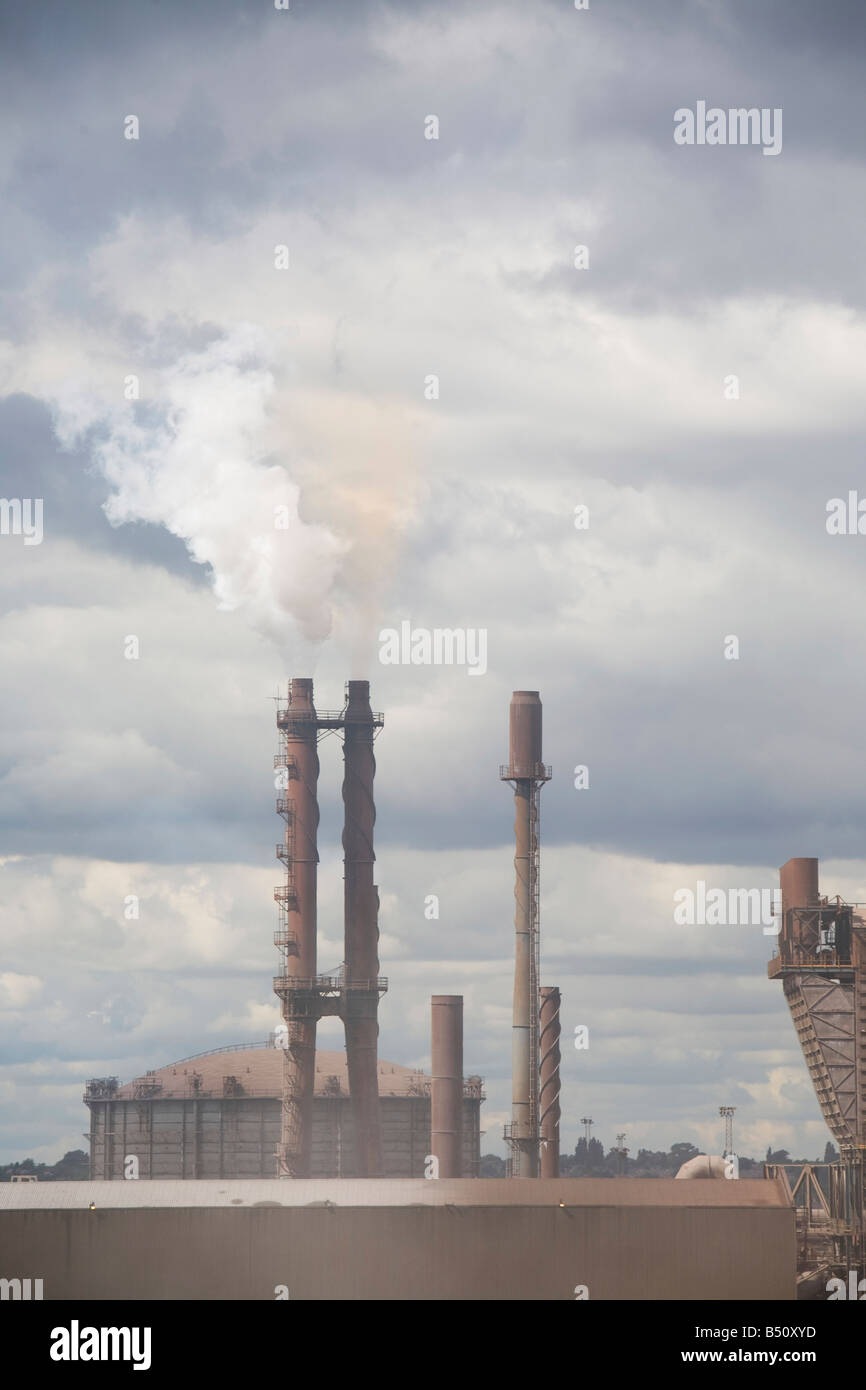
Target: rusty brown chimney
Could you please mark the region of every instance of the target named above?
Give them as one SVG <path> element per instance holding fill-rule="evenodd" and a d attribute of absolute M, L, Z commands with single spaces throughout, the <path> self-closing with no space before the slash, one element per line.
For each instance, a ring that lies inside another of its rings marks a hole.
<path fill-rule="evenodd" d="M 345 990 L 344 1019 L 349 1083 L 352 1102 L 359 1177 L 382 1175 L 382 1142 L 378 1089 L 377 1016 L 379 995 L 378 922 L 379 896 L 374 880 L 375 853 L 373 848 L 375 816 L 373 789 L 375 766 L 373 744 L 376 728 L 382 725 L 370 708 L 369 681 L 348 681 L 344 728 L 344 770 L 343 797 L 345 808 L 343 838 L 345 883 L 344 890 Z"/>
<path fill-rule="evenodd" d="M 431 1038 L 432 1060 L 431 1109 L 431 1153 L 438 1159 L 438 1174 L 440 1178 L 460 1177 L 462 1173 L 463 1147 L 463 997 L 454 995 L 433 995 L 431 1001 Z"/>
<path fill-rule="evenodd" d="M 541 1146 L 540 1165 L 542 1178 L 559 1178 L 560 1068 L 560 990 L 556 987 L 541 987 L 540 1028 L 540 1130 Z"/>
<path fill-rule="evenodd" d="M 276 761 L 285 769 L 285 794 L 277 799 L 277 809 L 286 822 L 284 846 L 277 846 L 277 854 L 286 864 L 286 881 L 274 892 L 281 911 L 276 943 L 285 954 L 282 991 L 275 982 L 288 1032 L 284 1061 L 283 1103 L 278 1171 L 283 1176 L 307 1177 L 310 1169 L 317 1013 L 301 1002 L 300 981 L 313 981 L 317 967 L 318 774 L 317 725 L 312 679 L 291 679 L 287 708 L 278 711 L 277 721 L 282 737 L 282 750 Z"/>
<path fill-rule="evenodd" d="M 819 900 L 818 858 L 791 858 L 780 870 L 780 885 L 782 902 L 783 928 L 787 925 L 786 918 L 790 908 L 818 906 Z"/>

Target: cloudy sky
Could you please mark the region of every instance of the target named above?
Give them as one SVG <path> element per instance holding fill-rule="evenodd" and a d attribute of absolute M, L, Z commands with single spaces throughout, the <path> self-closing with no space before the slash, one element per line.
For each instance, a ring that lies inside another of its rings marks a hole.
<path fill-rule="evenodd" d="M 719 1150 L 718 1105 L 734 1104 L 739 1152 L 782 1146 L 815 1158 L 828 1140 L 760 927 L 676 926 L 673 893 L 693 885 L 772 888 L 788 856 L 821 856 L 823 890 L 866 901 L 866 779 L 861 773 L 866 642 L 861 616 L 866 539 L 827 534 L 827 501 L 862 489 L 866 370 L 863 104 L 866 21 L 859 0 L 609 0 L 458 4 L 227 0 L 45 0 L 37 6 L 0 5 L 0 169 L 4 226 L 0 267 L 0 495 L 43 502 L 43 535 L 0 534 L 0 1161 L 83 1147 L 85 1077 L 139 1072 L 211 1047 L 263 1039 L 279 1020 L 274 998 L 274 697 L 292 675 L 313 675 L 320 706 L 340 706 L 346 678 L 368 678 L 387 722 L 377 745 L 381 963 L 392 984 L 381 1011 L 381 1055 L 427 1068 L 430 993 L 465 995 L 467 1070 L 486 1077 L 486 1149 L 499 1153 L 509 1102 L 513 897 L 511 795 L 498 781 L 512 688 L 540 689 L 553 780 L 543 793 L 542 979 L 563 989 L 563 1147 L 573 1148 L 586 1114 L 607 1147 L 622 1130 L 632 1151 L 686 1139 Z M 341 960 L 340 757 L 333 737 L 322 746 L 320 965 Z M 413 625 L 487 630 L 487 671 L 379 662 L 381 629 Z M 783 149 L 674 143 L 675 111 L 698 105 L 783 111 Z M 576 1025 L 590 1028 L 588 1051 L 570 1046 Z M 436 893 L 441 916 L 425 919 L 424 897 Z M 331 1020 L 320 1043 L 343 1045 Z"/>

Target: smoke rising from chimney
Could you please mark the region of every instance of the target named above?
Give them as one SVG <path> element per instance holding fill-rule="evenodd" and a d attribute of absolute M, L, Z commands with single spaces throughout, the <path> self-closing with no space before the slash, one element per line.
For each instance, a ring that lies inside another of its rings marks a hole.
<path fill-rule="evenodd" d="M 220 609 L 242 613 L 254 628 L 278 643 L 292 636 L 293 626 L 311 643 L 325 639 L 331 630 L 330 594 L 346 544 L 325 526 L 303 522 L 299 514 L 299 489 L 281 465 L 266 461 L 274 455 L 269 407 L 276 383 L 264 362 L 265 338 L 253 325 L 241 325 L 200 351 L 187 353 L 159 374 L 152 410 L 127 403 L 110 406 L 69 396 L 56 404 L 55 428 L 63 445 L 72 445 L 87 428 L 100 427 L 92 457 L 113 490 L 103 508 L 112 525 L 141 521 L 159 524 L 183 540 L 193 561 L 211 566 L 214 593 Z"/>

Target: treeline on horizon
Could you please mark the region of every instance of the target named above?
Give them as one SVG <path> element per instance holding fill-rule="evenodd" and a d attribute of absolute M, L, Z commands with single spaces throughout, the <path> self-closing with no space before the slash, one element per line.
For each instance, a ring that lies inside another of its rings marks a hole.
<path fill-rule="evenodd" d="M 0 1166 L 0 1181 L 10 1181 L 13 1176 L 35 1177 L 40 1181 L 56 1181 L 87 1180 L 89 1176 L 89 1155 L 83 1150 L 67 1151 L 60 1160 L 53 1164 L 37 1163 L 31 1157 L 21 1161 Z"/>
<path fill-rule="evenodd" d="M 639 1149 L 636 1156 L 632 1157 L 613 1146 L 606 1153 L 602 1142 L 593 1138 L 588 1143 L 581 1137 L 573 1153 L 560 1154 L 560 1177 L 674 1177 L 682 1164 L 704 1152 L 688 1142 L 674 1143 L 668 1152 Z M 822 1158 L 794 1158 L 785 1149 L 773 1150 L 769 1146 L 764 1159 L 754 1159 L 737 1153 L 740 1177 L 762 1177 L 764 1162 L 797 1165 L 807 1163 L 833 1163 L 839 1160 L 838 1150 L 828 1140 Z M 479 1177 L 504 1177 L 506 1170 L 505 1159 L 489 1154 L 480 1158 Z"/>
<path fill-rule="evenodd" d="M 580 1138 L 573 1154 L 565 1153 L 560 1155 L 560 1175 L 564 1177 L 673 1177 L 683 1164 L 703 1151 L 686 1142 L 674 1143 L 668 1153 L 639 1149 L 634 1159 L 613 1146 L 607 1153 L 599 1140 L 591 1139 L 588 1147 L 585 1139 Z M 38 1163 L 31 1158 L 0 1166 L 0 1181 L 11 1181 L 13 1176 L 35 1177 L 40 1181 L 86 1181 L 89 1177 L 88 1155 L 83 1149 L 66 1152 L 55 1164 Z M 838 1161 L 839 1151 L 828 1140 L 822 1158 L 794 1158 L 785 1149 L 775 1150 L 768 1148 L 765 1158 L 758 1160 L 738 1154 L 740 1176 L 762 1177 L 764 1162 L 797 1165 L 814 1162 L 831 1163 Z M 488 1153 L 480 1158 L 479 1177 L 505 1177 L 505 1159 Z"/>

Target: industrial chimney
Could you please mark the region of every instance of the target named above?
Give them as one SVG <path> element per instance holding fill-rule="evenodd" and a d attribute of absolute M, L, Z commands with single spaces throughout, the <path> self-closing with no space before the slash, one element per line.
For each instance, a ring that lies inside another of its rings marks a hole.
<path fill-rule="evenodd" d="M 542 706 L 538 691 L 514 691 L 510 705 L 509 734 L 509 763 L 500 767 L 500 779 L 513 784 L 515 803 L 515 962 L 512 1039 L 512 1120 L 503 1133 L 512 1150 L 512 1177 L 538 1177 L 539 1157 L 539 818 L 540 787 L 551 778 L 551 769 L 542 762 Z"/>
<path fill-rule="evenodd" d="M 370 708 L 368 681 L 348 681 L 345 707 L 339 711 L 316 711 L 311 679 L 292 679 L 287 704 L 276 711 L 282 746 L 274 765 L 284 770 L 284 794 L 277 798 L 277 810 L 285 822 L 285 836 L 276 853 L 286 869 L 285 882 L 274 891 L 281 913 L 275 940 L 285 958 L 273 986 L 280 1000 L 287 1033 L 284 1066 L 281 1138 L 276 1160 L 279 1176 L 309 1177 L 310 1170 L 317 1019 L 327 1015 L 340 1017 L 344 1023 L 350 1093 L 353 1107 L 357 1169 L 360 1176 L 378 1176 L 383 1166 L 378 1089 L 378 1002 L 388 983 L 378 976 L 378 893 L 374 881 L 373 829 L 375 820 L 373 740 L 384 719 Z M 317 922 L 318 736 L 322 732 L 336 731 L 344 737 L 345 773 L 343 782 L 345 879 L 344 961 L 336 974 L 317 974 Z"/>
<path fill-rule="evenodd" d="M 431 1001 L 431 1152 L 438 1161 L 438 1178 L 453 1178 L 462 1176 L 463 1137 L 462 1132 L 463 1100 L 463 997 L 454 995 L 433 995 Z"/>
<path fill-rule="evenodd" d="M 374 826 L 376 818 L 373 787 L 376 766 L 373 745 L 377 724 L 370 706 L 368 681 L 348 681 L 347 703 L 344 715 L 344 948 L 345 972 L 344 1020 L 350 1092 L 352 1099 L 359 1176 L 381 1176 L 383 1161 L 378 1089 L 378 1009 L 379 995 L 378 922 L 379 896 L 374 880 Z"/>
<path fill-rule="evenodd" d="M 274 986 L 283 1001 L 283 1016 L 288 1029 L 283 1064 L 281 1141 L 278 1153 L 278 1174 L 285 1176 L 309 1177 L 318 1010 L 306 993 L 317 974 L 318 775 L 317 726 L 312 679 L 292 679 L 287 704 L 276 716 L 282 740 L 274 765 L 283 770 L 284 793 L 277 798 L 277 810 L 285 822 L 285 836 L 276 851 L 286 870 L 286 880 L 273 892 L 279 908 L 279 926 L 274 940 L 284 956 L 283 969 Z"/>

